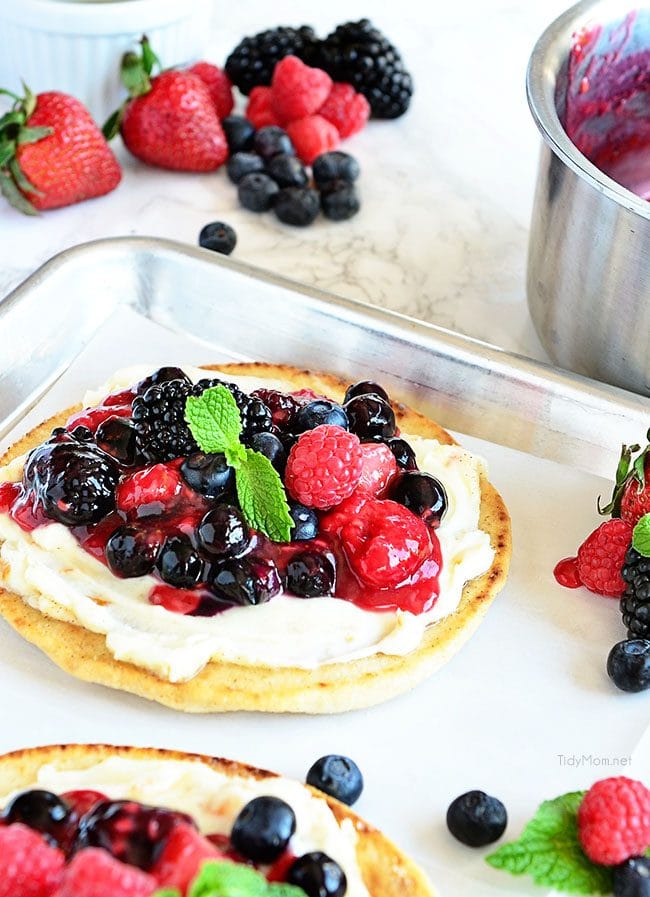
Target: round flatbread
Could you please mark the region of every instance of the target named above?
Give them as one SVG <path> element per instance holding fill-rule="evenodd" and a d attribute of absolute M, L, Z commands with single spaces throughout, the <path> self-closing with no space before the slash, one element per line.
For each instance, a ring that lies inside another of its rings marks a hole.
<path fill-rule="evenodd" d="M 29 748 L 0 756 L 0 794 L 6 794 L 34 786 L 40 768 L 48 763 L 62 770 L 83 770 L 111 757 L 127 757 L 130 761 L 181 760 L 203 764 L 224 774 L 260 779 L 277 778 L 276 774 L 233 761 L 201 755 L 161 749 L 72 744 Z M 314 794 L 325 800 L 339 823 L 345 819 L 351 820 L 357 833 L 356 854 L 363 879 L 371 897 L 435 897 L 423 872 L 385 836 L 362 819 L 347 806 L 309 786 L 304 786 Z"/>
<path fill-rule="evenodd" d="M 0 588 L 0 614 L 22 635 L 45 652 L 61 668 L 81 679 L 128 691 L 176 709 L 193 712 L 248 710 L 279 712 L 333 713 L 370 706 L 387 700 L 414 687 L 452 657 L 476 629 L 492 601 L 505 583 L 511 554 L 511 531 L 509 514 L 500 495 L 483 475 L 481 481 L 480 529 L 488 533 L 494 552 L 493 564 L 485 574 L 465 584 L 458 610 L 428 627 L 419 648 L 404 656 L 377 654 L 361 659 L 324 665 L 312 670 L 212 661 L 190 680 L 173 684 L 136 665 L 115 660 L 106 648 L 105 637 L 77 625 L 51 618 L 27 605 L 18 595 Z M 242 363 L 204 367 L 235 375 L 259 377 L 291 383 L 295 389 L 308 388 L 340 401 L 343 397 L 346 385 L 336 377 L 280 365 Z M 393 403 L 397 422 L 403 432 L 452 444 L 456 441 L 434 421 L 402 404 Z M 0 461 L 3 465 L 46 440 L 55 426 L 61 426 L 77 408 L 70 408 L 40 425 L 9 449 Z"/>

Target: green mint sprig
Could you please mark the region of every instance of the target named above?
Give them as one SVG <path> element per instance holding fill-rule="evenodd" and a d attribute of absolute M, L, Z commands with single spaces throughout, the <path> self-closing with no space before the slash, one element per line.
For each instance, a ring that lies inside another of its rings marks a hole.
<path fill-rule="evenodd" d="M 185 417 L 193 436 L 201 450 L 208 453 L 223 453 L 228 464 L 234 468 L 237 492 L 243 516 L 251 527 L 263 533 L 274 542 L 288 542 L 293 524 L 283 484 L 279 475 L 267 457 L 243 445 L 240 440 L 242 428 L 240 412 L 230 391 L 222 384 L 205 390 L 199 397 L 188 397 L 186 401 Z"/>
<path fill-rule="evenodd" d="M 578 835 L 577 816 L 578 809 L 586 792 L 572 792 L 542 803 L 534 817 L 527 825 L 518 840 L 505 844 L 485 859 L 490 865 L 515 875 L 530 875 L 536 884 L 572 894 L 611 894 L 613 889 L 612 869 L 592 863 L 582 850 Z"/>
<path fill-rule="evenodd" d="M 632 544 L 633 548 L 645 557 L 650 557 L 650 512 L 641 517 L 635 526 L 633 531 Z"/>
<path fill-rule="evenodd" d="M 305 892 L 299 887 L 283 883 L 269 883 L 263 875 L 248 866 L 227 861 L 210 861 L 203 864 L 199 873 L 192 883 L 188 892 L 188 897 L 306 897 Z M 181 897 L 179 890 L 165 888 L 155 892 L 151 897 Z"/>

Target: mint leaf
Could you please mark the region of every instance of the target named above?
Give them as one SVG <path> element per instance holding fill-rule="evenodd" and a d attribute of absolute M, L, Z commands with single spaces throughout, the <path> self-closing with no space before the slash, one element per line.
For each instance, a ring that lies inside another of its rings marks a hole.
<path fill-rule="evenodd" d="M 527 825 L 518 840 L 504 845 L 485 859 L 495 868 L 507 871 L 514 875 L 529 874 L 536 884 L 557 889 L 566 893 L 587 894 L 611 894 L 613 886 L 611 869 L 592 863 L 583 852 L 578 838 L 577 812 L 585 792 L 573 792 L 542 803 L 533 819 Z"/>
<path fill-rule="evenodd" d="M 225 452 L 230 453 L 237 450 L 242 427 L 240 412 L 230 391 L 222 384 L 205 390 L 199 397 L 188 397 L 186 401 L 185 417 L 194 438 L 202 451 L 209 453 Z"/>
<path fill-rule="evenodd" d="M 285 883 L 270 883 L 267 892 L 268 897 L 306 897 L 306 895 L 302 888 Z"/>
<path fill-rule="evenodd" d="M 301 888 L 286 884 L 270 884 L 262 874 L 247 866 L 230 862 L 216 861 L 209 861 L 204 863 L 198 875 L 191 884 L 188 897 L 307 897 Z M 161 892 L 153 897 L 160 897 Z"/>
<path fill-rule="evenodd" d="M 633 548 L 645 557 L 650 557 L 650 512 L 641 517 L 635 526 L 633 531 L 632 544 Z"/>
<path fill-rule="evenodd" d="M 245 449 L 245 460 L 236 472 L 236 485 L 240 506 L 248 524 L 253 528 L 262 532 L 275 542 L 290 542 L 290 534 L 293 523 L 289 510 L 283 485 L 279 475 L 267 457 L 251 449 Z"/>
<path fill-rule="evenodd" d="M 182 896 L 179 890 L 175 888 L 163 888 L 154 892 L 150 897 L 182 897 Z"/>

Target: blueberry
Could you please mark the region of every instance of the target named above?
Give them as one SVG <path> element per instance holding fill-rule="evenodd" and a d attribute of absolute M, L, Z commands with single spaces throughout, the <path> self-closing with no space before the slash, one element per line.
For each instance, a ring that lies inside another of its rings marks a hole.
<path fill-rule="evenodd" d="M 94 440 L 94 436 L 91 430 L 87 427 L 83 425 L 79 425 L 72 430 L 70 434 L 76 441 L 84 443 L 85 442 L 91 442 Z M 60 428 L 64 434 L 66 432 L 64 428 Z"/>
<path fill-rule="evenodd" d="M 414 471 L 418 469 L 415 453 L 407 441 L 399 437 L 393 437 L 386 440 L 386 444 L 393 454 L 396 460 L 398 467 L 404 470 Z"/>
<path fill-rule="evenodd" d="M 211 587 L 217 597 L 229 603 L 245 606 L 265 603 L 281 591 L 281 583 L 277 567 L 270 559 L 253 556 L 215 565 L 211 573 Z"/>
<path fill-rule="evenodd" d="M 371 395 L 376 396 L 388 403 L 390 402 L 389 396 L 382 386 L 373 381 L 358 381 L 347 388 L 344 399 L 344 403 L 355 397 L 365 395 Z"/>
<path fill-rule="evenodd" d="M 243 151 L 249 150 L 252 146 L 255 133 L 255 128 L 249 120 L 242 116 L 238 115 L 231 115 L 224 118 L 221 123 L 223 129 L 225 134 L 229 149 L 231 155 Z"/>
<path fill-rule="evenodd" d="M 362 440 L 370 440 L 376 437 L 387 439 L 395 435 L 396 427 L 395 416 L 390 404 L 377 396 L 367 394 L 354 397 L 348 401 L 343 406 L 348 418 L 350 431 L 354 433 Z"/>
<path fill-rule="evenodd" d="M 307 784 L 318 789 L 344 803 L 351 806 L 357 801 L 362 792 L 364 784 L 360 769 L 351 759 L 340 755 L 326 755 L 317 760 L 309 770 L 306 779 Z"/>
<path fill-rule="evenodd" d="M 631 858 L 614 868 L 613 877 L 613 889 L 614 897 L 650 897 L 650 857 L 644 856 L 637 856 Z"/>
<path fill-rule="evenodd" d="M 315 159 L 312 165 L 312 172 L 316 184 L 321 189 L 330 182 L 340 180 L 351 183 L 358 178 L 360 171 L 359 164 L 355 158 L 344 152 L 336 151 L 323 154 Z"/>
<path fill-rule="evenodd" d="M 296 413 L 292 422 L 292 429 L 294 434 L 298 434 L 324 424 L 339 426 L 347 430 L 349 425 L 347 414 L 341 406 L 328 400 L 316 400 L 302 406 Z"/>
<path fill-rule="evenodd" d="M 201 559 L 193 547 L 188 537 L 184 535 L 169 536 L 165 541 L 156 561 L 156 567 L 163 581 L 176 588 L 183 589 L 192 589 L 202 578 L 204 565 Z"/>
<path fill-rule="evenodd" d="M 201 521 L 197 529 L 197 538 L 199 546 L 208 556 L 221 558 L 234 557 L 244 552 L 250 541 L 250 533 L 241 513 L 237 508 L 229 505 L 221 505 L 207 512 Z"/>
<path fill-rule="evenodd" d="M 292 502 L 289 506 L 289 512 L 291 517 L 294 522 L 294 527 L 291 535 L 292 541 L 302 541 L 314 539 L 317 536 L 319 527 L 318 522 L 318 517 L 315 511 L 297 502 Z"/>
<path fill-rule="evenodd" d="M 347 882 L 345 874 L 340 866 L 326 854 L 318 851 L 305 854 L 297 859 L 290 867 L 287 874 L 287 882 L 302 888 L 308 897 L 343 897 L 347 890 Z"/>
<path fill-rule="evenodd" d="M 103 421 L 97 429 L 95 439 L 98 446 L 105 452 L 124 466 L 133 466 L 137 460 L 137 429 L 131 420 L 117 416 L 111 416 Z"/>
<path fill-rule="evenodd" d="M 289 225 L 302 227 L 310 225 L 316 218 L 320 210 L 320 202 L 318 193 L 313 189 L 306 187 L 283 187 L 275 198 L 274 209 L 275 213 L 279 220 Z"/>
<path fill-rule="evenodd" d="M 280 187 L 303 187 L 308 184 L 309 178 L 305 167 L 300 160 L 293 155 L 281 153 L 272 157 L 268 162 L 266 166 L 266 171 Z"/>
<path fill-rule="evenodd" d="M 227 164 L 227 173 L 229 178 L 234 184 L 238 184 L 244 176 L 253 173 L 264 172 L 264 161 L 259 155 L 249 152 L 239 152 L 231 156 Z"/>
<path fill-rule="evenodd" d="M 191 489 L 212 500 L 219 500 L 231 493 L 235 480 L 234 469 L 228 465 L 224 454 L 220 453 L 213 454 L 197 452 L 190 455 L 181 465 L 180 472 L 183 479 Z"/>
<path fill-rule="evenodd" d="M 237 238 L 236 233 L 231 226 L 223 222 L 216 221 L 208 224 L 203 227 L 199 236 L 199 245 L 204 248 L 226 255 L 230 255 L 236 246 Z"/>
<path fill-rule="evenodd" d="M 618 643 L 611 649 L 607 661 L 607 671 L 610 678 L 619 689 L 629 692 L 639 692 L 650 688 L 650 639 L 639 639 L 624 640 Z"/>
<path fill-rule="evenodd" d="M 466 793 L 455 799 L 450 805 L 447 812 L 447 825 L 452 835 L 463 844 L 474 847 L 484 846 L 492 843 L 502 836 L 507 824 L 507 812 L 501 801 L 478 790 L 474 790 Z"/>
<path fill-rule="evenodd" d="M 447 509 L 447 497 L 444 487 L 436 478 L 429 474 L 417 471 L 405 471 L 392 483 L 389 492 L 388 498 L 403 505 L 425 521 L 428 525 L 436 526 L 440 523 Z"/>
<path fill-rule="evenodd" d="M 347 220 L 355 216 L 359 211 L 361 206 L 359 197 L 354 186 L 344 181 L 335 181 L 323 188 L 321 194 L 321 207 L 324 215 L 329 219 L 335 221 Z"/>
<path fill-rule="evenodd" d="M 123 578 L 131 578 L 150 574 L 154 568 L 159 546 L 144 530 L 138 527 L 125 525 L 116 530 L 108 539 L 105 550 L 105 557 L 110 570 L 117 576 Z"/>
<path fill-rule="evenodd" d="M 57 835 L 70 817 L 70 808 L 64 800 L 50 791 L 36 789 L 19 793 L 6 806 L 2 814 L 3 820 L 8 824 L 21 823 L 48 836 L 56 841 Z"/>
<path fill-rule="evenodd" d="M 271 208 L 279 191 L 279 187 L 268 175 L 261 173 L 253 173 L 244 176 L 238 185 L 238 197 L 242 206 L 254 212 L 263 212 Z"/>
<path fill-rule="evenodd" d="M 276 155 L 282 153 L 291 155 L 295 152 L 291 141 L 287 133 L 281 128 L 277 126 L 267 126 L 257 131 L 254 137 L 253 145 L 256 152 L 265 160 L 267 160 Z"/>
<path fill-rule="evenodd" d="M 286 573 L 286 583 L 287 591 L 295 595 L 308 598 L 332 594 L 335 582 L 335 569 L 331 560 L 320 552 L 312 551 L 304 551 L 295 554 L 287 564 Z"/>
<path fill-rule="evenodd" d="M 268 458 L 276 470 L 282 474 L 286 466 L 287 454 L 282 442 L 275 434 L 268 432 L 256 432 L 247 441 L 247 445 L 252 449 L 262 454 Z"/>
<path fill-rule="evenodd" d="M 244 806 L 236 818 L 231 833 L 231 842 L 236 851 L 257 863 L 271 864 L 283 853 L 296 829 L 296 817 L 291 807 L 282 799 L 272 796 L 261 796 L 253 799 Z"/>

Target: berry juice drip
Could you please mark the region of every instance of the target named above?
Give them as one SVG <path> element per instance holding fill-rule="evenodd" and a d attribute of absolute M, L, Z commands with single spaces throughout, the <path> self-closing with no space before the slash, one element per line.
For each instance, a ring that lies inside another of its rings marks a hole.
<path fill-rule="evenodd" d="M 567 557 L 558 562 L 554 569 L 553 573 L 556 580 L 561 586 L 574 589 L 579 588 L 582 584 L 579 576 L 578 567 L 578 562 L 577 557 Z"/>

